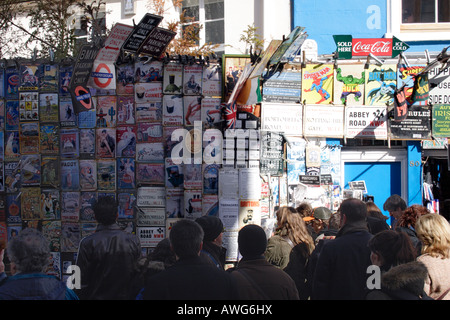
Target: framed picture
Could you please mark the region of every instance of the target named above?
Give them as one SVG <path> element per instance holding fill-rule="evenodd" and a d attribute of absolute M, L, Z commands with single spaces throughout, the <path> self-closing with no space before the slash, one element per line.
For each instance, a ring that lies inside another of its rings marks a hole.
<path fill-rule="evenodd" d="M 232 93 L 234 88 L 237 83 L 239 78 L 243 71 L 246 64 L 248 64 L 251 60 L 249 55 L 239 55 L 231 54 L 229 55 L 223 55 L 222 60 L 223 58 L 223 70 L 222 68 L 223 82 L 222 80 L 223 88 L 222 93 L 223 97 L 223 101 L 227 102 Z"/>

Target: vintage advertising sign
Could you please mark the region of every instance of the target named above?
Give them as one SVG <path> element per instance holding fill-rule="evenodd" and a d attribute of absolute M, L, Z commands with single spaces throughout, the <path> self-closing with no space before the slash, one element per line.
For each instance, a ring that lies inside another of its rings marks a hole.
<path fill-rule="evenodd" d="M 87 86 L 95 58 L 98 54 L 99 48 L 89 45 L 84 45 L 80 50 L 75 64 L 73 69 L 69 87 L 70 89 L 74 111 L 77 114 L 84 111 L 88 111 L 94 109 L 94 102 L 93 104 L 89 88 Z"/>
<path fill-rule="evenodd" d="M 368 56 L 370 55 L 388 57 L 394 58 L 404 51 L 406 51 L 409 47 L 408 45 L 395 37 L 391 38 L 354 38 L 350 35 L 332 35 L 337 46 L 338 59 L 350 59 L 355 56 Z"/>
<path fill-rule="evenodd" d="M 389 116 L 389 135 L 391 139 L 406 140 L 426 140 L 431 139 L 431 109 L 427 106 L 413 106 L 408 107 L 407 118 L 401 121 L 395 121 L 393 116 Z"/>
<path fill-rule="evenodd" d="M 155 227 L 137 227 L 136 229 L 137 235 L 140 241 L 142 247 L 156 247 L 159 242 L 165 238 L 165 236 L 166 228 L 164 227 L 159 226 Z"/>
<path fill-rule="evenodd" d="M 149 55 L 156 58 L 160 58 L 164 53 L 167 47 L 170 43 L 176 36 L 176 32 L 163 28 L 155 27 L 149 35 L 138 51 L 138 53 L 145 54 Z"/>
<path fill-rule="evenodd" d="M 116 23 L 112 29 L 110 34 L 106 40 L 103 47 L 100 50 L 94 62 L 88 85 L 89 86 L 96 89 L 115 90 L 116 88 L 116 80 L 115 63 L 120 53 L 122 46 L 134 28 L 125 24 Z"/>
<path fill-rule="evenodd" d="M 305 105 L 303 115 L 304 123 L 304 136 L 319 137 L 331 137 L 342 138 L 344 133 L 344 106 L 332 106 L 310 105 Z"/>
<path fill-rule="evenodd" d="M 447 138 L 450 137 L 450 104 L 441 104 L 432 106 L 432 129 L 433 137 Z"/>
<path fill-rule="evenodd" d="M 350 106 L 345 108 L 345 136 L 348 138 L 359 138 L 382 139 L 387 139 L 387 108 L 382 106 L 377 107 L 363 106 Z"/>
<path fill-rule="evenodd" d="M 433 105 L 436 104 L 450 104 L 450 67 L 445 68 L 441 72 L 440 67 L 436 67 L 428 72 L 429 82 L 429 87 L 430 89 L 428 102 Z"/>
<path fill-rule="evenodd" d="M 133 52 L 137 52 L 140 48 L 151 32 L 155 27 L 159 25 L 163 18 L 162 16 L 155 15 L 148 13 L 146 13 L 139 23 L 135 27 L 128 37 L 123 45 L 122 49 L 126 51 Z"/>
<path fill-rule="evenodd" d="M 137 207 L 165 207 L 165 202 L 166 196 L 165 187 L 139 187 L 137 194 Z"/>
<path fill-rule="evenodd" d="M 273 131 L 282 132 L 287 135 L 301 136 L 303 131 L 302 110 L 302 105 L 298 104 L 291 104 L 285 103 L 281 104 L 275 103 L 262 103 L 261 130 L 266 131 Z"/>

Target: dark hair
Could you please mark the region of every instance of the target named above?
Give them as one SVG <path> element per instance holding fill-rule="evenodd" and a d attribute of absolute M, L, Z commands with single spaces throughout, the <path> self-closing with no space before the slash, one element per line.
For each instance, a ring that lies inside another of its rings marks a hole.
<path fill-rule="evenodd" d="M 18 235 L 14 237 L 8 242 L 7 251 L 9 259 L 16 265 L 16 268 L 19 273 L 44 272 L 49 265 L 50 261 L 50 249 L 48 241 L 41 232 L 33 228 L 27 228 L 20 231 Z"/>
<path fill-rule="evenodd" d="M 204 233 L 203 229 L 199 224 L 194 221 L 186 219 L 182 219 L 174 224 L 170 232 L 169 237 L 172 248 L 176 255 L 180 258 L 190 258 L 198 256 L 203 241 Z"/>
<path fill-rule="evenodd" d="M 402 210 L 402 211 L 406 209 L 407 206 L 405 201 L 398 195 L 397 194 L 393 194 L 388 198 L 387 199 L 383 205 L 383 210 L 390 212 L 395 211 L 398 209 Z"/>
<path fill-rule="evenodd" d="M 152 251 L 147 260 L 152 261 L 160 261 L 164 263 L 165 267 L 167 267 L 173 265 L 176 261 L 176 257 L 173 251 L 171 250 L 170 245 L 170 241 L 167 237 L 158 243 L 153 252 Z"/>
<path fill-rule="evenodd" d="M 303 217 L 311 216 L 313 213 L 313 209 L 311 205 L 307 202 L 302 202 L 296 209 L 297 212 Z"/>
<path fill-rule="evenodd" d="M 340 206 L 340 213 L 345 215 L 348 222 L 357 222 L 364 221 L 366 220 L 367 212 L 367 208 L 366 204 L 362 201 L 358 199 L 354 198 L 351 198 L 343 200 Z"/>
<path fill-rule="evenodd" d="M 93 207 L 95 217 L 98 223 L 105 225 L 110 225 L 115 223 L 117 219 L 118 206 L 115 197 L 111 196 L 100 196 L 97 200 Z"/>
<path fill-rule="evenodd" d="M 382 258 L 384 262 L 383 269 L 387 270 L 394 266 L 416 260 L 416 252 L 408 235 L 402 231 L 386 230 L 375 234 L 368 243 L 368 246 L 372 252 L 379 254 Z"/>
<path fill-rule="evenodd" d="M 430 211 L 425 207 L 421 205 L 412 205 L 404 210 L 404 211 L 399 219 L 396 226 L 406 227 L 410 226 L 414 227 L 418 218 L 423 215 L 430 213 Z"/>

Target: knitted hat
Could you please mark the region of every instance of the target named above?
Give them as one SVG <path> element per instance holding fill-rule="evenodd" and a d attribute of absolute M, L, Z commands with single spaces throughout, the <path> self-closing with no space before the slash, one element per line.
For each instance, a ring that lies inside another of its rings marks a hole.
<path fill-rule="evenodd" d="M 203 240 L 206 241 L 212 241 L 216 239 L 223 231 L 223 224 L 221 220 L 217 217 L 213 216 L 203 216 L 198 218 L 194 221 L 196 222 L 201 226 L 204 232 L 204 236 Z"/>
<path fill-rule="evenodd" d="M 238 236 L 238 243 L 239 251 L 244 258 L 255 258 L 261 256 L 265 252 L 267 244 L 267 238 L 264 230 L 259 226 L 254 224 L 250 224 L 245 226 L 239 231 Z"/>

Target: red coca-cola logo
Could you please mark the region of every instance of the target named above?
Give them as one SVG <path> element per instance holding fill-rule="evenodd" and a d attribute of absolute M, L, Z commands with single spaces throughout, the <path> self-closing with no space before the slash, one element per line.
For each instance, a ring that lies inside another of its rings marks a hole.
<path fill-rule="evenodd" d="M 353 39 L 352 44 L 352 48 L 353 56 L 366 56 L 370 54 L 370 53 L 376 56 L 392 56 L 392 39 Z"/>

